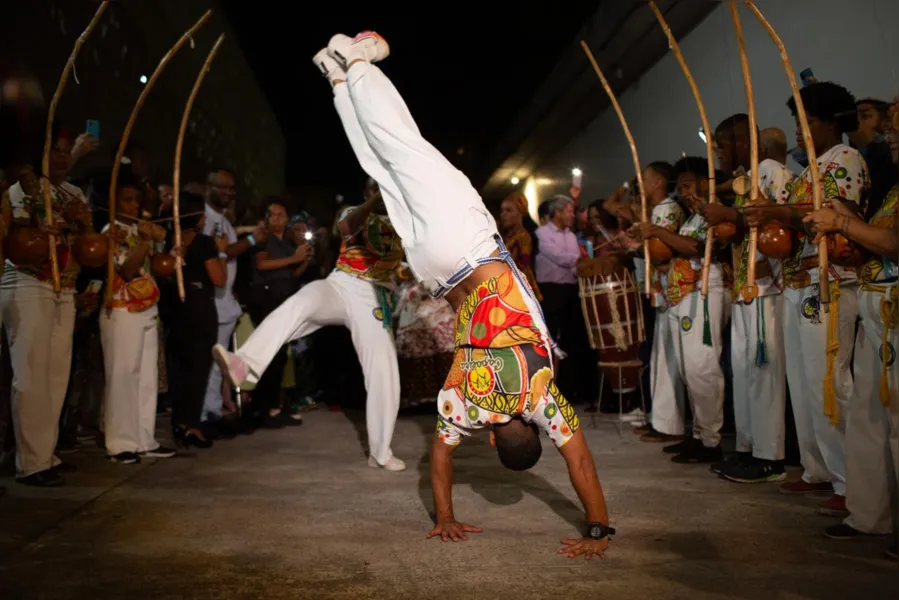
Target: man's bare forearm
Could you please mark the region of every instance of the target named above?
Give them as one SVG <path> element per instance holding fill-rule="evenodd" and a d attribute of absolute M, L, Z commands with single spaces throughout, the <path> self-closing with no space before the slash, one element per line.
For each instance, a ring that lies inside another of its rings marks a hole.
<path fill-rule="evenodd" d="M 560 450 L 567 463 L 571 481 L 584 507 L 586 514 L 586 518 L 589 523 L 601 523 L 605 525 L 609 525 L 609 516 L 601 485 L 597 475 L 593 459 L 582 433 L 578 431 Z"/>
<path fill-rule="evenodd" d="M 453 478 L 452 459 L 452 447 L 448 446 L 435 436 L 431 449 L 430 470 L 436 517 L 437 521 L 454 521 L 451 492 Z"/>

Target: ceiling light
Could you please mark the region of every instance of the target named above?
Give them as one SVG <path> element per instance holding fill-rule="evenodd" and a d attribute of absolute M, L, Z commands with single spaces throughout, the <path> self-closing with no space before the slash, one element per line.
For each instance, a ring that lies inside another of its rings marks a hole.
<path fill-rule="evenodd" d="M 520 180 L 517 176 L 513 176 L 511 179 L 511 183 L 514 185 L 518 185 L 520 181 Z"/>
<path fill-rule="evenodd" d="M 148 80 L 147 76 L 145 75 L 141 75 L 139 79 L 140 83 L 142 84 L 146 84 Z"/>

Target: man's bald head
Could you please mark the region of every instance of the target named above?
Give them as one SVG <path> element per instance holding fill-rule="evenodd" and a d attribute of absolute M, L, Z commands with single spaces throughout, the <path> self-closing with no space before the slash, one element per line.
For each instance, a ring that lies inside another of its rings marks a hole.
<path fill-rule="evenodd" d="M 786 136 L 783 130 L 772 126 L 761 131 L 759 142 L 761 159 L 769 158 L 785 165 L 787 160 L 787 143 Z"/>

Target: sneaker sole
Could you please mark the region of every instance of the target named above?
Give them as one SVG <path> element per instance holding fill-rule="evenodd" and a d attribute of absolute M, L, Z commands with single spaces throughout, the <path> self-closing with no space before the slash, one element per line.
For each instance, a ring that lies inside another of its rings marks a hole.
<path fill-rule="evenodd" d="M 888 558 L 894 560 L 899 560 L 899 553 L 893 551 L 888 549 L 884 551 L 884 555 Z"/>
<path fill-rule="evenodd" d="M 849 536 L 836 536 L 830 534 L 825 531 L 823 535 L 829 539 L 840 541 L 847 541 L 856 540 L 862 537 L 861 535 Z"/>
<path fill-rule="evenodd" d="M 803 495 L 826 494 L 832 494 L 834 490 L 830 489 L 813 490 L 805 491 L 800 491 L 786 490 L 782 488 L 779 488 L 779 493 L 785 495 L 791 495 L 798 496 Z"/>
<path fill-rule="evenodd" d="M 776 475 L 772 475 L 764 478 L 756 479 L 746 479 L 730 476 L 726 474 L 720 474 L 726 479 L 732 482 L 744 484 L 766 483 L 773 482 L 783 482 L 786 478 L 786 473 Z"/>
<path fill-rule="evenodd" d="M 372 31 L 366 31 L 358 33 L 353 39 L 354 43 L 370 37 L 378 39 L 382 43 L 385 50 L 383 57 L 376 58 L 371 62 L 379 62 L 389 57 L 390 53 L 390 47 L 385 38 L 376 32 Z"/>
<path fill-rule="evenodd" d="M 817 510 L 817 514 L 823 516 L 841 518 L 845 518 L 849 516 L 849 511 L 844 509 L 842 510 L 819 507 Z"/>

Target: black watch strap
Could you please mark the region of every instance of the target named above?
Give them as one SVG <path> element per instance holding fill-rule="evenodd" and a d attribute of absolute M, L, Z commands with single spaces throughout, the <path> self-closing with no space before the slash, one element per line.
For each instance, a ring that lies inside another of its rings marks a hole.
<path fill-rule="evenodd" d="M 600 540 L 617 534 L 615 528 L 598 522 L 589 523 L 586 537 L 596 540 Z"/>

